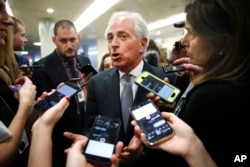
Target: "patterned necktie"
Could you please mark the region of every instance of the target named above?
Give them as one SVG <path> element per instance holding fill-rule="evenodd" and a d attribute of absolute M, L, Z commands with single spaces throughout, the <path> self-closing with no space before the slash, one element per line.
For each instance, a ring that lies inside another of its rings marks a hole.
<path fill-rule="evenodd" d="M 74 66 L 74 60 L 69 60 L 68 63 L 69 69 L 70 67 L 71 77 L 74 78 L 78 78 L 78 75 L 76 70 Z"/>
<path fill-rule="evenodd" d="M 124 74 L 123 78 L 125 81 L 121 96 L 121 103 L 123 119 L 124 129 L 126 133 L 126 131 L 128 123 L 129 116 L 130 114 L 129 109 L 132 105 L 133 101 L 133 93 L 131 84 L 130 79 L 131 75 L 129 74 Z"/>

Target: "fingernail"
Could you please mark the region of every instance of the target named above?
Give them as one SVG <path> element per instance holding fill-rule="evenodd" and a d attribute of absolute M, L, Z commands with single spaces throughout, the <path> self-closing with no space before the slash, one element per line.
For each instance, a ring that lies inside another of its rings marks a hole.
<path fill-rule="evenodd" d="M 66 100 L 69 101 L 70 101 L 70 97 L 68 96 L 66 96 Z"/>

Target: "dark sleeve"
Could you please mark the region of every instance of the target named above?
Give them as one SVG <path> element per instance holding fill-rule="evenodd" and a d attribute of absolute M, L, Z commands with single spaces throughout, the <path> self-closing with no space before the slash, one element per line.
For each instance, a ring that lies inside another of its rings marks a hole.
<path fill-rule="evenodd" d="M 17 62 L 19 66 L 24 65 L 24 64 L 29 66 L 30 65 L 29 61 L 26 57 L 19 55 L 14 54 Z"/>
<path fill-rule="evenodd" d="M 88 92 L 86 111 L 84 116 L 84 120 L 83 135 L 88 136 L 90 133 L 92 125 L 97 114 L 97 103 L 95 99 L 96 99 L 95 96 L 95 92 L 93 79 L 91 78 L 88 85 Z"/>
<path fill-rule="evenodd" d="M 188 95 L 186 101 L 186 106 L 184 110 L 182 118 L 186 122 L 192 127 L 194 131 L 201 140 L 207 149 L 209 153 L 214 159 L 218 166 L 234 166 L 234 159 L 237 154 L 244 154 L 248 151 L 246 145 L 248 145 L 250 140 L 246 132 L 249 130 L 250 108 L 248 104 L 249 102 L 249 88 L 242 88 L 238 85 L 233 86 L 229 84 L 209 84 L 195 87 Z"/>
<path fill-rule="evenodd" d="M 36 88 L 37 92 L 36 97 L 40 97 L 43 92 L 45 91 L 50 92 L 52 88 L 52 84 L 50 79 L 49 76 L 44 68 L 45 67 L 40 67 L 42 68 L 35 68 L 31 79 L 34 84 L 35 86 L 36 84 Z M 38 62 L 34 64 L 39 65 L 42 63 Z"/>

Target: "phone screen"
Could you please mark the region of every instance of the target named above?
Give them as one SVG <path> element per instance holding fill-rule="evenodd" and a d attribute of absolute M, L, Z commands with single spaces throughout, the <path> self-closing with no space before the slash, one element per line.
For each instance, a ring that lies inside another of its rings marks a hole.
<path fill-rule="evenodd" d="M 167 73 L 174 72 L 183 71 L 184 69 L 182 65 L 183 64 L 176 64 L 178 65 L 170 64 L 166 64 L 168 65 L 163 65 L 162 67 L 164 72 Z"/>
<path fill-rule="evenodd" d="M 135 80 L 135 84 L 142 87 L 142 88 L 146 89 L 151 92 L 158 96 L 160 96 L 162 100 L 168 103 L 173 103 L 174 101 L 180 93 L 180 89 L 179 89 L 168 83 L 167 83 L 159 78 L 150 73 L 146 71 L 143 71 Z"/>
<path fill-rule="evenodd" d="M 93 125 L 91 133 L 89 137 L 89 139 L 85 149 L 84 153 L 88 161 L 93 162 L 99 164 L 110 164 L 110 159 L 113 153 L 114 153 L 115 145 L 117 141 L 118 136 L 120 127 L 120 120 L 116 118 L 109 117 L 101 115 L 98 115 Z"/>
<path fill-rule="evenodd" d="M 68 96 L 71 97 L 75 94 L 81 89 L 77 87 L 72 85 L 66 84 L 64 84 L 64 85 L 58 88 L 55 92 L 48 96 L 43 100 L 37 103 L 34 107 L 36 109 L 41 112 L 43 112 L 45 111 L 59 102 L 64 96 Z"/>
<path fill-rule="evenodd" d="M 134 106 L 131 110 L 132 115 L 137 122 L 140 127 L 145 134 L 148 142 L 151 145 L 153 145 L 163 140 L 164 139 L 166 139 L 173 135 L 173 130 L 167 122 L 161 115 L 160 111 L 158 109 L 153 103 L 151 100 L 148 100 L 138 105 Z"/>
<path fill-rule="evenodd" d="M 149 75 L 148 77 L 144 77 L 142 83 L 144 85 L 151 90 L 152 90 L 157 93 L 157 94 L 165 99 L 166 99 L 173 93 L 174 89 L 171 87 L 170 87 L 163 83 L 158 81 L 158 80 L 153 77 Z"/>

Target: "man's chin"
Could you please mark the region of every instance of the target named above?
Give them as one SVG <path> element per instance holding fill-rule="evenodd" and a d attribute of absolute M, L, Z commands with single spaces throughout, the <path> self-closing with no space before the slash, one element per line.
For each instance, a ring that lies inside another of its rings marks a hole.
<path fill-rule="evenodd" d="M 65 57 L 69 58 L 73 58 L 77 55 L 75 54 L 67 54 L 63 56 L 65 56 Z"/>

